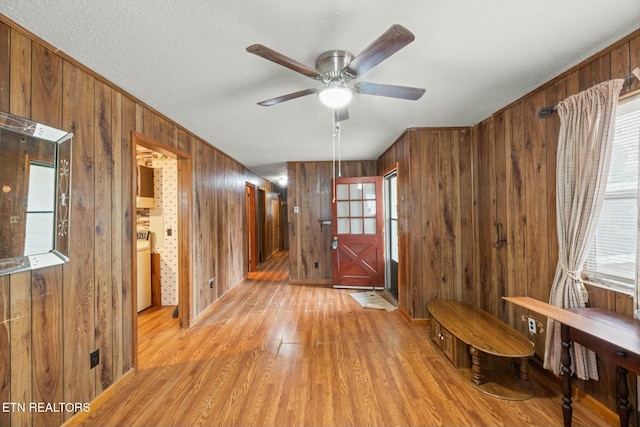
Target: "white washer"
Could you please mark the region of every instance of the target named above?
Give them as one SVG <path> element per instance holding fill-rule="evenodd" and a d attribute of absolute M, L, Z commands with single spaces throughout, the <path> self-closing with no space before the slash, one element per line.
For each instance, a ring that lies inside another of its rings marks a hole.
<path fill-rule="evenodd" d="M 137 233 L 137 313 L 151 306 L 151 246 L 149 238 L 149 231 L 141 231 Z"/>

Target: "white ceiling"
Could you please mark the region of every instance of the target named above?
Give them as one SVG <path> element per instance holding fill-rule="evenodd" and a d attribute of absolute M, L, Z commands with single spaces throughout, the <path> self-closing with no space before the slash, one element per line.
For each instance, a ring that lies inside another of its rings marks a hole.
<path fill-rule="evenodd" d="M 285 175 L 285 161 L 330 160 L 332 156 L 332 112 L 313 95 L 269 107 L 258 106 L 256 102 L 307 88 L 319 87 L 321 83 L 244 51 L 247 46 L 258 42 L 313 68 L 318 54 L 331 49 L 347 50 L 356 55 L 393 24 L 401 24 L 413 32 L 416 40 L 356 80 L 427 88 L 419 102 L 357 94 L 349 107 L 350 118 L 341 125 L 341 159 L 376 159 L 407 127 L 472 126 L 525 94 L 640 27 L 640 0 L 385 0 L 314 1 L 299 0 L 1 0 L 0 12 L 247 166 L 275 182 L 279 174 Z"/>

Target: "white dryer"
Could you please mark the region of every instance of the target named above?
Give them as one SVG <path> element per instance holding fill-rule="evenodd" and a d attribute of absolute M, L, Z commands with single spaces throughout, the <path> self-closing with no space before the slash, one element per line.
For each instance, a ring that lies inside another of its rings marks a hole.
<path fill-rule="evenodd" d="M 139 231 L 137 234 L 137 313 L 151 306 L 151 243 L 149 237 L 151 232 L 147 231 Z"/>

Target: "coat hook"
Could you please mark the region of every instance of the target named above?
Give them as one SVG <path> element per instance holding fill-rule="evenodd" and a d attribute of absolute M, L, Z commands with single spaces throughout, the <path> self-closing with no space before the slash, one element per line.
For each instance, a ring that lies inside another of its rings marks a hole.
<path fill-rule="evenodd" d="M 497 239 L 493 246 L 497 249 L 499 249 L 504 245 L 508 244 L 508 240 L 504 237 L 504 232 L 502 223 L 498 222 L 495 223 L 496 227 Z"/>

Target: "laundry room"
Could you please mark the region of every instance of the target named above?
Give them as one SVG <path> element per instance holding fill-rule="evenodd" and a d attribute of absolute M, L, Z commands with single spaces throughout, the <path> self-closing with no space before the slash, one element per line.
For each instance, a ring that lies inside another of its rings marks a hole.
<path fill-rule="evenodd" d="M 178 233 L 177 160 L 142 146 L 136 146 L 136 175 L 137 188 L 136 197 L 137 277 L 137 313 L 150 307 L 163 306 L 178 306 Z"/>

